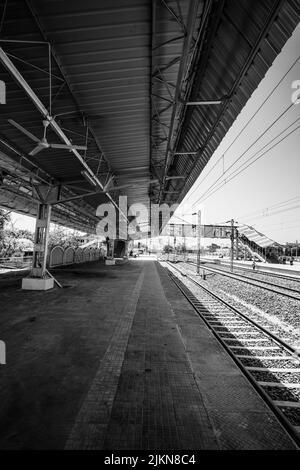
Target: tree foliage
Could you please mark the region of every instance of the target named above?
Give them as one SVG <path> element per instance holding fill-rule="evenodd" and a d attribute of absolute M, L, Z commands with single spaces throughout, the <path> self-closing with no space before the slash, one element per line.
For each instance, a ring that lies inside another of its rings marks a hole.
<path fill-rule="evenodd" d="M 22 252 L 31 246 L 31 243 L 25 240 L 29 240 L 33 242 L 34 238 L 34 234 L 26 229 L 20 229 L 16 228 L 11 220 L 10 213 L 0 208 L 0 258 L 9 258 L 17 252 Z M 78 232 L 69 230 L 59 226 L 56 226 L 49 234 L 49 247 L 59 245 L 65 248 L 70 246 L 76 249 L 81 243 L 82 236 L 80 236 Z"/>
<path fill-rule="evenodd" d="M 26 242 L 26 240 L 33 241 L 33 233 L 26 229 L 19 229 L 15 228 L 10 216 L 10 212 L 0 209 L 0 258 L 6 258 L 12 256 L 15 252 L 24 250 L 31 244 Z"/>
<path fill-rule="evenodd" d="M 63 248 L 70 247 L 77 248 L 81 243 L 80 239 L 83 238 L 79 236 L 79 235 L 76 231 L 70 232 L 70 230 L 69 229 L 65 229 L 62 227 L 56 227 L 54 230 L 50 231 L 49 236 L 49 247 L 54 247 L 52 246 L 59 245 L 63 247 Z"/>
<path fill-rule="evenodd" d="M 0 238 L 2 235 L 2 233 L 6 224 L 10 222 L 11 219 L 10 214 L 9 212 L 5 210 L 0 208 Z"/>

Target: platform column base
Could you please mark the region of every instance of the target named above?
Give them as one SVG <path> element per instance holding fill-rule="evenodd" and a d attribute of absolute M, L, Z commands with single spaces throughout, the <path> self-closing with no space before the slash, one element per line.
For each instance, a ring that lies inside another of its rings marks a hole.
<path fill-rule="evenodd" d="M 206 274 L 205 269 L 200 269 L 200 272 L 195 274 L 197 275 L 195 276 L 198 276 L 202 278 L 204 280 L 206 280 Z"/>
<path fill-rule="evenodd" d="M 114 265 L 116 264 L 115 259 L 106 259 L 105 262 L 106 265 Z"/>
<path fill-rule="evenodd" d="M 22 289 L 27 290 L 48 290 L 54 288 L 54 279 L 52 278 L 32 278 L 28 277 L 22 279 Z"/>

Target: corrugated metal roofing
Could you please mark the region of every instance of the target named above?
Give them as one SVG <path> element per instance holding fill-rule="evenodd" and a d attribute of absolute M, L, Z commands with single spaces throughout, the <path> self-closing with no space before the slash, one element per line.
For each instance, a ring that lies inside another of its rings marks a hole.
<path fill-rule="evenodd" d="M 277 245 L 277 243 L 260 232 L 259 232 L 252 227 L 247 225 L 243 225 L 238 227 L 238 231 L 240 235 L 243 235 L 247 237 L 250 241 L 254 242 L 259 246 L 263 248 L 264 248 Z"/>
<path fill-rule="evenodd" d="M 194 68 L 195 75 L 192 87 L 187 99 L 191 101 L 218 99 L 228 97 L 221 105 L 201 106 L 184 108 L 175 148 L 175 152 L 197 151 L 197 156 L 186 156 L 182 155 L 174 156 L 170 170 L 173 174 L 186 175 L 185 181 L 173 183 L 174 189 L 180 191 L 179 197 L 169 195 L 168 200 L 181 201 L 197 179 L 247 101 L 262 79 L 298 23 L 300 19 L 300 3 L 294 0 L 278 1 L 269 0 L 263 1 L 232 0 L 224 2 L 213 2 L 206 33 L 202 39 L 203 45 L 198 54 Z"/>
<path fill-rule="evenodd" d="M 112 174 L 116 176 L 113 185 L 134 184 L 133 188 L 126 189 L 129 204 L 138 201 L 148 205 L 150 138 L 149 134 L 150 112 L 151 1 L 145 0 L 130 1 L 120 0 L 114 2 L 89 0 L 85 2 L 38 1 L 32 2 L 10 0 L 7 5 L 0 38 L 21 41 L 49 41 L 53 48 L 52 74 L 53 95 L 52 114 L 57 116 L 56 120 L 75 144 L 85 145 L 85 130 L 82 117 L 86 118 L 90 129 L 88 151 L 85 160 L 104 185 Z M 4 140 L 26 155 L 35 145 L 7 122 L 10 117 L 40 138 L 43 132 L 42 117 L 25 94 L 14 82 L 8 72 L 3 69 L 2 77 L 7 86 L 7 104 L 0 117 L 0 131 Z M 1 46 L 46 106 L 49 100 L 47 49 L 44 44 L 2 42 Z M 69 151 L 57 151 L 52 149 L 43 151 L 30 159 L 58 182 L 64 184 L 76 182 L 82 190 L 91 190 L 90 185 L 81 177 L 82 166 Z M 95 210 L 100 203 L 108 201 L 104 194 L 85 198 L 86 204 L 77 200 L 77 205 L 90 206 L 87 213 L 95 215 Z M 49 142 L 58 142 L 57 137 L 50 129 L 46 135 Z M 110 192 L 111 196 L 117 200 L 117 195 L 125 192 Z M 0 142 L 1 150 L 7 153 L 7 147 Z M 5 5 L 0 0 L 0 13 Z M 14 154 L 9 152 L 10 157 L 14 159 Z M 74 188 L 73 193 L 81 193 Z"/>
<path fill-rule="evenodd" d="M 49 105 L 48 45 L 40 42 L 50 41 L 52 49 L 52 115 L 74 144 L 83 145 L 85 141 L 86 123 L 89 127 L 88 151 L 80 153 L 103 186 L 114 175 L 113 186 L 132 185 L 124 189 L 110 192 L 110 197 L 117 200 L 118 194 L 127 194 L 129 204 L 136 202 L 149 206 L 149 195 L 152 202 L 172 202 L 181 201 L 201 172 L 234 120 L 257 86 L 299 21 L 299 4 L 294 0 L 222 0 L 218 1 L 174 0 L 76 0 L 67 2 L 53 0 L 0 0 L 0 45 L 45 105 Z M 0 64 L 0 73 L 7 86 L 7 104 L 0 109 L 0 151 L 24 167 L 24 177 L 29 185 L 29 172 L 39 170 L 38 179 L 62 183 L 64 196 L 82 193 L 92 188 L 81 176 L 82 164 L 69 151 L 45 150 L 34 157 L 28 157 L 34 143 L 7 122 L 11 117 L 40 138 L 43 130 L 42 117 L 8 72 Z M 65 205 L 65 210 L 72 211 L 72 221 L 66 216 L 65 223 L 76 226 L 76 212 L 80 226 L 87 224 L 90 230 L 94 230 L 96 220 L 95 211 L 99 204 L 108 200 L 106 195 L 98 194 Z M 185 107 L 184 100 L 205 100 L 224 96 L 229 96 L 221 106 Z M 22 194 L 17 197 L 20 180 L 15 178 L 14 208 L 26 211 Z M 57 136 L 50 129 L 47 135 L 49 141 L 58 142 Z M 194 157 L 175 153 L 198 150 L 198 155 Z M 185 178 L 169 180 L 164 177 L 180 175 Z M 2 204 L 7 205 L 9 194 L 2 198 Z"/>

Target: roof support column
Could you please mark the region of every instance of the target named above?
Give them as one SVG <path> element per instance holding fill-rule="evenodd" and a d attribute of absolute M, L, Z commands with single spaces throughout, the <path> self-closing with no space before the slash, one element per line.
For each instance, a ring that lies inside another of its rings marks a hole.
<path fill-rule="evenodd" d="M 58 198 L 59 190 L 56 186 L 38 185 L 33 187 L 36 196 L 39 201 L 38 206 L 34 239 L 34 246 L 32 266 L 29 276 L 22 280 L 22 289 L 31 290 L 47 290 L 53 288 L 55 280 L 50 274 L 47 269 L 47 257 L 48 251 L 49 231 L 51 219 L 51 215 L 52 203 Z"/>
<path fill-rule="evenodd" d="M 51 205 L 46 203 L 39 203 L 35 229 L 34 244 L 32 267 L 29 276 L 22 280 L 22 289 L 31 290 L 47 290 L 54 287 L 54 281 L 53 277 L 50 277 L 46 268 L 48 248 L 49 231 L 51 215 Z"/>

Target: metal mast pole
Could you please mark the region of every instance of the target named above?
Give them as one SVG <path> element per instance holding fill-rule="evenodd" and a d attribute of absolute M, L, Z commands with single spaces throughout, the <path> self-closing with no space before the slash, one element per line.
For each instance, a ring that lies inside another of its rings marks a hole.
<path fill-rule="evenodd" d="M 236 260 L 240 259 L 239 258 L 239 242 L 237 228 L 235 231 L 236 247 Z"/>
<path fill-rule="evenodd" d="M 198 215 L 197 238 L 197 275 L 201 274 L 200 273 L 200 257 L 201 239 L 201 210 L 198 211 Z"/>
<path fill-rule="evenodd" d="M 231 249 L 230 266 L 230 271 L 233 272 L 233 268 L 234 250 L 234 219 L 231 219 Z"/>

